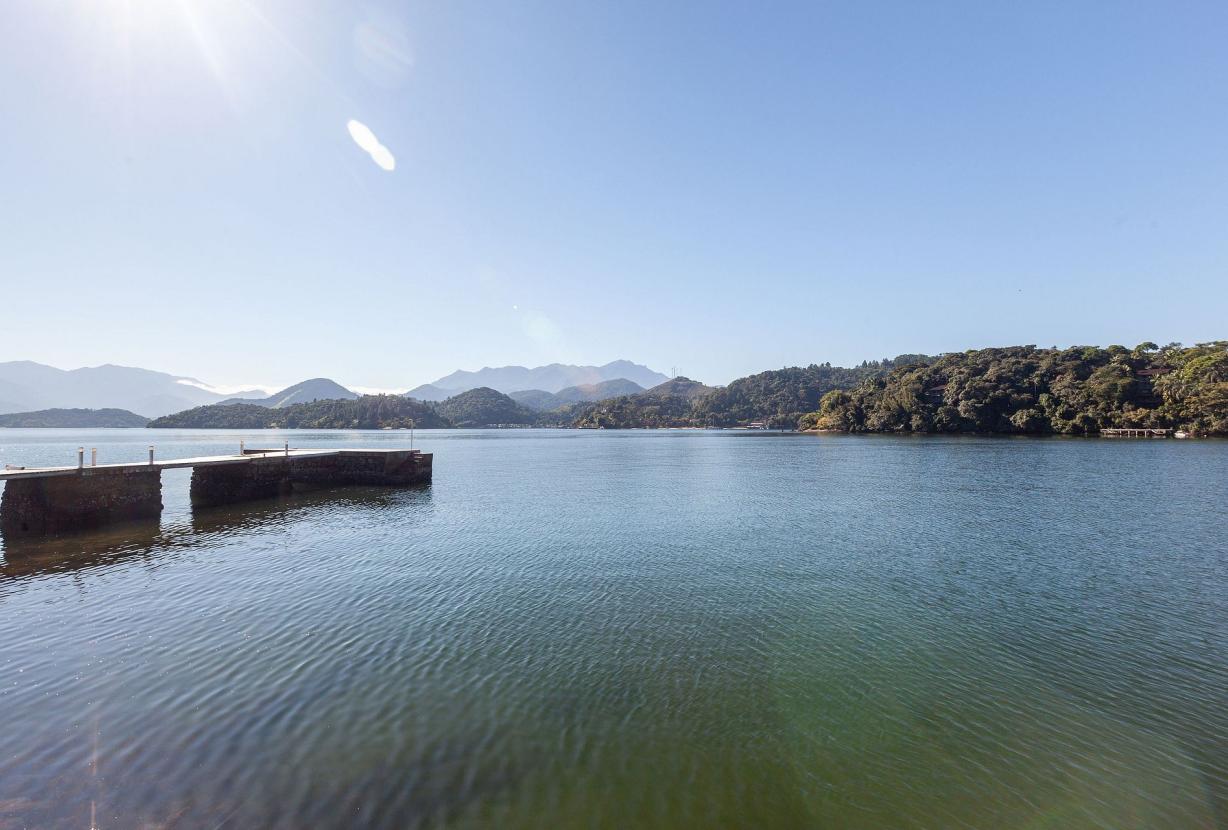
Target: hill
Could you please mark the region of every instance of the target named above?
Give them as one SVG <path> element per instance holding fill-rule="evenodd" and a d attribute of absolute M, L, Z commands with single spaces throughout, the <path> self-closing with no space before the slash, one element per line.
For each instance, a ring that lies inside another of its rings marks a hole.
<path fill-rule="evenodd" d="M 72 409 L 54 408 L 43 410 L 20 413 L 0 414 L 0 428 L 143 428 L 148 424 L 149 419 L 126 410 L 110 408 L 104 409 Z"/>
<path fill-rule="evenodd" d="M 575 405 L 559 412 L 562 418 L 570 421 L 571 426 L 583 428 L 652 428 L 692 426 L 694 422 L 692 411 L 694 402 L 715 390 L 696 381 L 680 376 L 633 395 L 626 395 L 595 402 Z"/>
<path fill-rule="evenodd" d="M 256 404 L 210 405 L 158 418 L 148 425 L 154 428 L 228 428 L 251 429 L 274 428 L 349 429 L 383 429 L 408 428 L 412 423 L 419 428 L 450 427 L 451 423 L 439 415 L 431 405 L 394 395 L 370 395 L 348 400 L 322 400 L 290 405 L 277 409 Z"/>
<path fill-rule="evenodd" d="M 533 368 L 518 366 L 488 367 L 475 371 L 459 370 L 428 384 L 416 388 L 405 394 L 422 399 L 441 390 L 453 395 L 475 388 L 486 387 L 505 393 L 534 389 L 555 393 L 566 388 L 621 379 L 630 380 L 642 388 L 653 386 L 667 380 L 666 376 L 645 366 L 624 360 L 617 360 L 602 366 L 581 366 L 557 363 Z"/>
<path fill-rule="evenodd" d="M 617 378 L 593 384 L 583 384 L 565 388 L 556 393 L 556 397 L 560 405 L 588 401 L 598 401 L 620 396 L 635 394 L 644 390 L 643 386 L 631 380 L 624 378 Z"/>
<path fill-rule="evenodd" d="M 520 404 L 535 411 L 548 411 L 558 408 L 562 403 L 557 395 L 543 390 L 532 389 L 530 390 L 522 390 L 509 393 L 509 397 Z"/>
<path fill-rule="evenodd" d="M 537 419 L 537 414 L 508 396 L 493 389 L 483 387 L 467 391 L 436 404 L 437 412 L 460 428 L 512 425 L 533 425 Z"/>
<path fill-rule="evenodd" d="M 412 398 L 423 401 L 432 402 L 442 401 L 454 393 L 431 384 L 423 384 L 404 393 L 404 397 Z"/>
<path fill-rule="evenodd" d="M 210 390 L 196 379 L 138 368 L 110 365 L 64 370 L 30 361 L 0 362 L 0 400 L 5 401 L 4 411 L 26 411 L 56 408 L 117 408 L 156 416 L 198 405 L 217 403 L 228 397 Z M 241 392 L 241 397 L 264 396 L 260 391 Z"/>
<path fill-rule="evenodd" d="M 828 363 L 766 371 L 735 380 L 697 402 L 693 413 L 696 423 L 709 426 L 731 427 L 752 422 L 763 422 L 775 427 L 793 428 L 800 416 L 817 408 L 823 395 L 835 389 L 854 386 L 866 378 L 881 374 L 897 364 L 934 359 L 916 355 L 908 355 L 890 360 L 866 362 L 854 368 L 835 367 Z"/>
<path fill-rule="evenodd" d="M 894 367 L 934 359 L 924 355 L 902 355 L 896 358 L 865 362 L 854 368 L 833 367 L 829 363 L 772 370 L 735 380 L 724 388 L 712 388 L 683 377 L 676 378 L 640 393 L 591 404 L 573 405 L 554 414 L 553 421 L 565 425 L 602 428 L 738 426 L 753 422 L 763 422 L 775 427 L 794 428 L 800 416 L 817 407 L 824 394 L 836 389 L 857 384 L 866 378 L 880 376 Z"/>
<path fill-rule="evenodd" d="M 584 384 L 565 388 L 556 393 L 552 393 L 537 389 L 517 391 L 508 394 L 512 399 L 536 411 L 551 411 L 567 405 L 581 402 L 602 400 L 623 395 L 633 394 L 645 390 L 638 384 L 623 377 L 594 384 Z"/>
<path fill-rule="evenodd" d="M 1108 427 L 1174 427 L 1205 435 L 1228 435 L 1228 340 L 1185 348 L 1175 343 L 1161 349 L 1147 342 L 1131 350 L 1121 346 L 1045 349 L 1029 346 L 983 349 L 945 355 L 927 363 L 895 368 L 886 376 L 867 379 L 852 388 L 826 393 L 816 410 L 800 419 L 801 428 L 858 432 L 967 432 L 1037 434 L 1091 434 Z"/>
<path fill-rule="evenodd" d="M 241 403 L 273 408 L 282 408 L 295 404 L 323 400 L 352 400 L 358 398 L 358 394 L 327 378 L 313 378 L 290 386 L 265 398 L 253 399 L 233 398 L 220 403 L 231 405 Z"/>

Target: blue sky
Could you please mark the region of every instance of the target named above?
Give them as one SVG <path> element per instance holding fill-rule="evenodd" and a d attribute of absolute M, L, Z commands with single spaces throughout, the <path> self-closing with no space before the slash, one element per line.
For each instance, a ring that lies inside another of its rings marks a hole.
<path fill-rule="evenodd" d="M 243 2 L 239 0 L 12 0 L 0 13 L 0 359 L 32 359 L 67 368 L 111 362 L 185 373 L 215 384 L 285 384 L 319 374 L 359 387 L 404 389 L 462 367 L 629 359 L 715 383 L 771 367 L 993 345 L 1192 341 L 1228 337 L 1228 4 L 1208 3 L 473 3 Z M 349 121 L 365 123 L 396 162 L 387 172 L 351 139 Z"/>

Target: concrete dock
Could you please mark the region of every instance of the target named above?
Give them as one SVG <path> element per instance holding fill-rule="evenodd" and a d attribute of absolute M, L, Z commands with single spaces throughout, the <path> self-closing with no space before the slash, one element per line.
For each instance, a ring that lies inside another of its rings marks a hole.
<path fill-rule="evenodd" d="M 161 471 L 168 469 L 192 468 L 190 495 L 193 507 L 204 507 L 282 495 L 297 489 L 355 485 L 400 487 L 428 483 L 432 473 L 432 455 L 415 450 L 373 450 L 363 449 L 307 450 L 286 448 L 278 450 L 243 450 L 237 455 L 196 457 L 158 461 L 151 454 L 148 462 L 88 465 L 82 452 L 75 466 L 31 468 L 6 467 L 0 474 L 5 485 L 0 504 L 0 532 L 7 538 L 54 535 L 95 528 L 120 521 L 157 518 L 161 512 Z"/>

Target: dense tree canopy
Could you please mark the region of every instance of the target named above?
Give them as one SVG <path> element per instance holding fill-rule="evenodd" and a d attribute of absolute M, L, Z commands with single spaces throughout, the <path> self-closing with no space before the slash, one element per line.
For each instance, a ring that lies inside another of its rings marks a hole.
<path fill-rule="evenodd" d="M 676 377 L 654 388 L 631 395 L 625 395 L 600 401 L 580 404 L 560 410 L 545 419 L 558 418 L 566 425 L 584 428 L 655 428 L 689 426 L 693 424 L 693 410 L 695 402 L 715 390 L 685 377 Z"/>
<path fill-rule="evenodd" d="M 1185 349 L 1175 343 L 1162 349 L 1149 342 L 1130 350 L 1121 346 L 1042 349 L 1032 346 L 986 349 L 949 354 L 925 363 L 898 367 L 885 376 L 869 378 L 851 389 L 827 392 L 816 409 L 800 418 L 800 428 L 864 432 L 957 432 L 1090 434 L 1109 427 L 1181 427 L 1200 434 L 1224 434 L 1228 429 L 1228 343 L 1216 342 Z"/>
<path fill-rule="evenodd" d="M 1034 434 L 1092 434 L 1107 427 L 1163 427 L 1184 429 L 1198 435 L 1228 435 L 1228 340 L 1187 347 L 1176 344 L 1048 349 L 1026 346 L 974 350 L 935 357 L 906 355 L 845 368 L 817 364 L 758 373 L 715 389 L 681 376 L 644 392 L 565 406 L 547 413 L 535 412 L 502 393 L 483 386 L 434 404 L 397 396 L 366 396 L 353 400 L 323 400 L 276 409 L 247 404 L 205 406 L 157 419 L 150 426 L 218 428 L 404 428 L 414 421 L 418 427 L 553 426 L 592 428 L 730 427 L 759 421 L 773 426 L 856 432 L 972 432 Z"/>
<path fill-rule="evenodd" d="M 437 413 L 433 407 L 420 401 L 393 395 L 369 395 L 350 400 L 321 400 L 275 409 L 249 404 L 212 405 L 199 407 L 156 419 L 148 425 L 157 428 L 226 428 L 249 429 L 276 428 L 348 429 L 385 429 L 408 428 L 412 423 L 421 428 L 449 427 L 451 423 Z"/>
<path fill-rule="evenodd" d="M 72 408 L 56 408 L 29 412 L 0 414 L 0 427 L 39 428 L 134 428 L 147 426 L 149 419 L 126 410 L 113 408 L 94 409 Z"/>
<path fill-rule="evenodd" d="M 765 422 L 771 426 L 792 428 L 802 414 L 816 408 L 823 395 L 834 389 L 855 385 L 866 377 L 880 373 L 891 361 L 866 363 L 856 368 L 833 367 L 829 363 L 767 371 L 732 381 L 728 386 L 716 390 L 696 403 L 691 418 L 698 425 L 727 427 L 752 422 Z"/>
<path fill-rule="evenodd" d="M 490 426 L 531 425 L 537 421 L 538 413 L 518 403 L 509 396 L 488 387 L 478 387 L 449 398 L 435 405 L 437 412 L 457 427 L 465 428 Z"/>

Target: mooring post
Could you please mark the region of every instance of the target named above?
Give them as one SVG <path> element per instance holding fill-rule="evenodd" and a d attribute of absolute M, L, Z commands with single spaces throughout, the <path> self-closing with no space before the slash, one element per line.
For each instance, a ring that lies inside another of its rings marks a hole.
<path fill-rule="evenodd" d="M 289 451 L 289 447 L 288 442 L 289 441 L 285 442 L 285 454 L 288 458 Z"/>
<path fill-rule="evenodd" d="M 84 451 L 84 447 L 78 447 L 78 469 L 83 468 Z"/>
<path fill-rule="evenodd" d="M 149 454 L 149 464 L 152 465 L 154 464 L 154 447 L 151 445 L 148 450 Z"/>
<path fill-rule="evenodd" d="M 91 466 L 97 466 L 97 448 L 91 448 Z"/>
<path fill-rule="evenodd" d="M 241 456 L 245 455 L 245 441 L 241 440 L 240 443 L 240 451 L 239 455 Z"/>

